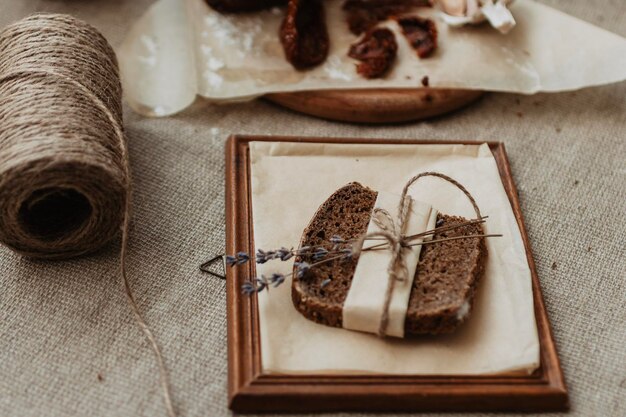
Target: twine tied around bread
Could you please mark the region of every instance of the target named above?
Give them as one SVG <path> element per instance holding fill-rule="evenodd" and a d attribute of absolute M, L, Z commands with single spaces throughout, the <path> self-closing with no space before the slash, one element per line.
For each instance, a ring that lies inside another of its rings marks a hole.
<path fill-rule="evenodd" d="M 464 186 L 452 178 L 444 174 L 436 172 L 423 172 L 409 179 L 403 188 L 398 205 L 398 211 L 395 220 L 387 210 L 376 208 L 372 215 L 372 220 L 380 230 L 362 235 L 354 244 L 353 251 L 355 257 L 359 256 L 366 240 L 380 238 L 386 240 L 392 255 L 387 269 L 388 279 L 380 323 L 377 334 L 382 337 L 386 336 L 389 319 L 389 311 L 392 297 L 396 282 L 408 279 L 408 270 L 403 252 L 410 249 L 409 240 L 405 234 L 412 199 L 408 195 L 409 188 L 419 179 L 427 176 L 438 177 L 454 185 L 466 195 L 475 210 L 478 220 L 482 217 L 478 206 L 474 198 Z"/>
<path fill-rule="evenodd" d="M 43 259 L 66 259 L 95 251 L 121 233 L 120 271 L 123 287 L 134 316 L 156 355 L 165 404 L 170 417 L 175 416 L 170 396 L 168 378 L 161 352 L 151 331 L 142 317 L 129 283 L 126 268 L 129 234 L 131 188 L 129 160 L 122 120 L 122 92 L 115 53 L 104 37 L 93 27 L 71 16 L 55 14 L 37 14 L 7 26 L 0 34 L 0 241 L 15 251 L 28 257 Z"/>

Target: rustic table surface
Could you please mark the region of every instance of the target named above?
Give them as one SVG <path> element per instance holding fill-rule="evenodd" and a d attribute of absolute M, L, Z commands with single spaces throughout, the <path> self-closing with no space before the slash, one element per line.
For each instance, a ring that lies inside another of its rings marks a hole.
<path fill-rule="evenodd" d="M 171 377 L 175 405 L 181 416 L 227 416 L 226 304 L 224 283 L 198 271 L 198 264 L 224 249 L 224 143 L 230 133 L 504 141 L 510 158 L 548 310 L 570 393 L 571 416 L 625 416 L 626 408 L 626 83 L 575 92 L 529 96 L 491 94 L 461 112 L 426 122 L 393 126 L 361 126 L 328 122 L 300 115 L 263 101 L 219 107 L 200 102 L 180 115 L 164 119 L 146 119 L 127 110 L 125 116 L 134 181 L 134 217 L 129 262 L 130 274 L 139 303 L 162 346 Z M 119 245 L 112 245 L 97 254 L 69 262 L 49 263 L 27 261 L 0 247 L 0 416 L 165 416 L 154 359 L 128 308 L 117 274 Z M 0 26 L 36 11 L 68 12 L 97 26 L 117 47 L 132 23 L 153 2 L 149 0 L 0 0 Z M 545 3 L 626 37 L 626 3 L 622 0 L 540 0 Z"/>

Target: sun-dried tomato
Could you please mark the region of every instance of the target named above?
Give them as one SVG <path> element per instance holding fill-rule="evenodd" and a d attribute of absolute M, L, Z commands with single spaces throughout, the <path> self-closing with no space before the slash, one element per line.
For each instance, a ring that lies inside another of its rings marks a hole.
<path fill-rule="evenodd" d="M 393 32 L 385 28 L 376 28 L 369 31 L 365 34 L 361 40 L 351 46 L 348 55 L 353 58 L 361 61 L 357 66 L 357 72 L 367 79 L 382 77 L 388 71 L 395 59 L 397 51 L 397 44 Z"/>
<path fill-rule="evenodd" d="M 380 22 L 385 20 L 391 17 L 400 15 L 409 11 L 416 7 L 430 6 L 429 0 L 347 0 L 343 5 L 343 9 L 347 15 L 347 21 L 351 32 L 358 35 L 374 27 Z"/>
<path fill-rule="evenodd" d="M 437 31 L 435 23 L 432 20 L 411 16 L 396 19 L 402 29 L 404 35 L 413 48 L 417 51 L 418 56 L 421 58 L 425 58 L 431 55 L 437 46 Z"/>
<path fill-rule="evenodd" d="M 286 14 L 280 29 L 280 37 L 287 60 L 297 69 L 305 69 L 313 67 L 325 61 L 329 48 L 329 38 L 326 23 L 324 7 L 321 0 L 289 0 Z"/>

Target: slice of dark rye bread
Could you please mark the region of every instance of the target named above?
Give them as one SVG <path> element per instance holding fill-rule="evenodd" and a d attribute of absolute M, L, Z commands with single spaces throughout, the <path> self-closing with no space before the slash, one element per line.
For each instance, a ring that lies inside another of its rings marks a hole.
<path fill-rule="evenodd" d="M 487 254 L 484 238 L 469 238 L 423 245 L 409 301 L 404 332 L 409 335 L 450 333 L 469 317 L 478 281 L 484 272 Z M 346 240 L 357 238 L 366 232 L 378 193 L 354 181 L 334 192 L 320 207 L 304 231 L 300 246 L 306 246 L 332 248 L 331 237 L 340 236 Z M 292 280 L 292 301 L 297 310 L 307 318 L 318 323 L 342 328 L 342 310 L 354 273 L 358 259 L 334 261 L 311 268 L 302 278 Z M 480 223 L 434 234 L 433 240 L 448 237 L 484 233 Z M 439 227 L 454 225 L 468 220 L 439 213 L 437 219 Z M 296 259 L 312 263 L 311 259 Z M 328 280 L 327 285 L 321 284 Z"/>

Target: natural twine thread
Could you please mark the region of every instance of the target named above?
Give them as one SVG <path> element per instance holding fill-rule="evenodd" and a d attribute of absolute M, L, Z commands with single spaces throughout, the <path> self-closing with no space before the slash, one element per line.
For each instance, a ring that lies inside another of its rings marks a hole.
<path fill-rule="evenodd" d="M 54 14 L 39 14 L 26 18 L 7 27 L 0 34 L 0 241 L 19 253 L 29 257 L 48 259 L 64 259 L 95 251 L 122 232 L 120 270 L 124 290 L 136 320 L 154 350 L 160 371 L 160 381 L 168 414 L 175 415 L 170 396 L 168 378 L 160 350 L 152 333 L 142 317 L 128 281 L 126 270 L 131 195 L 129 162 L 122 121 L 121 87 L 115 54 L 105 38 L 93 27 L 70 16 Z"/>

